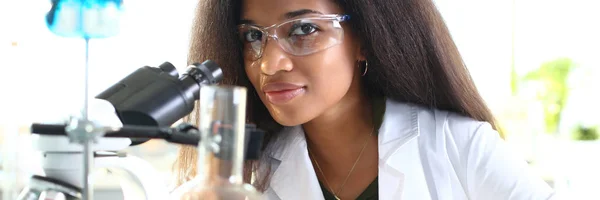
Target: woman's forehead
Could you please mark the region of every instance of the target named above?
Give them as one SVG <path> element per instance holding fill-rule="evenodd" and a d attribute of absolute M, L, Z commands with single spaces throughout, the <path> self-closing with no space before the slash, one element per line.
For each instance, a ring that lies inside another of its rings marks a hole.
<path fill-rule="evenodd" d="M 241 12 L 241 19 L 251 21 L 259 25 L 265 25 L 263 26 L 274 24 L 284 20 L 305 15 L 316 14 L 338 14 L 342 11 L 333 1 L 329 0 L 242 0 L 243 4 Z"/>

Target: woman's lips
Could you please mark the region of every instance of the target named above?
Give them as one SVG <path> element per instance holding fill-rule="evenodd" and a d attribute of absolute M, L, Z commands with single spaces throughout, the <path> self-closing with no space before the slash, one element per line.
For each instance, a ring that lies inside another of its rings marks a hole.
<path fill-rule="evenodd" d="M 294 84 L 288 83 L 270 83 L 263 86 L 263 91 L 266 95 L 268 101 L 274 104 L 282 104 L 288 102 L 293 99 L 299 95 L 303 94 L 305 91 L 305 87 L 301 85 Z"/>

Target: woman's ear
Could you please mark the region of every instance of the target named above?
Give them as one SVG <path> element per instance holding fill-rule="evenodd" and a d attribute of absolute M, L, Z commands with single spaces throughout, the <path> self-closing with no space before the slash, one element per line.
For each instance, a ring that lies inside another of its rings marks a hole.
<path fill-rule="evenodd" d="M 356 60 L 359 61 L 365 61 L 366 59 L 366 55 L 365 51 L 366 52 L 362 47 L 362 45 L 357 45 L 356 51 L 358 51 L 354 54 L 356 55 Z"/>

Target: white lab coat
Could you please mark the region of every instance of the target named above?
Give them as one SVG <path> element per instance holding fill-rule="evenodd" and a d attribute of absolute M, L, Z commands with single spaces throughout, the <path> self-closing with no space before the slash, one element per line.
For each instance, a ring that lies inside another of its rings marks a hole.
<path fill-rule="evenodd" d="M 428 109 L 413 105 L 387 100 L 383 124 L 379 131 L 379 179 L 379 199 L 400 200 L 448 199 L 459 200 L 464 199 L 479 200 L 554 199 L 554 192 L 542 179 L 532 176 L 525 161 L 513 155 L 497 132 L 493 130 L 489 123 L 476 121 L 450 112 Z M 307 146 L 302 127 L 287 127 L 269 148 L 274 151 L 265 160 L 271 167 L 271 183 L 263 195 L 270 200 L 322 200 L 323 196 L 319 183 L 307 151 Z M 265 170 L 260 170 L 258 176 L 264 175 Z"/>

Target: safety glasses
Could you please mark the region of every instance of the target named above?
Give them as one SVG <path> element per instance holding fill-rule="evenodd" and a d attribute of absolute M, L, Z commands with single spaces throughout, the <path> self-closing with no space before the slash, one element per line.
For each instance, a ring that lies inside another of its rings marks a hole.
<path fill-rule="evenodd" d="M 312 54 L 329 48 L 341 43 L 343 40 L 344 32 L 340 23 L 349 20 L 349 15 L 321 15 L 317 16 L 311 16 L 289 20 L 284 22 L 272 25 L 268 27 L 263 27 L 247 24 L 242 24 L 238 26 L 238 31 L 239 37 L 243 45 L 244 58 L 247 60 L 257 60 L 262 57 L 266 45 L 269 37 L 276 41 L 281 48 L 287 53 L 298 56 L 302 56 Z"/>

